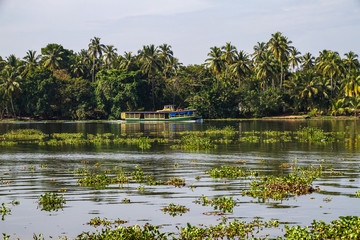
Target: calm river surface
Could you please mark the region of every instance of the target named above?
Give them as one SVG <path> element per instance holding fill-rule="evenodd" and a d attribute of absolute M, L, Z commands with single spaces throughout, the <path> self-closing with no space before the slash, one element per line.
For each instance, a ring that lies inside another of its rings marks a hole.
<path fill-rule="evenodd" d="M 37 129 L 47 134 L 58 133 L 80 133 L 89 134 L 108 133 L 138 136 L 140 132 L 151 138 L 164 137 L 163 132 L 172 133 L 169 139 L 182 138 L 175 133 L 186 131 L 203 131 L 212 127 L 220 128 L 231 126 L 238 131 L 294 131 L 307 126 L 320 128 L 327 132 L 346 132 L 346 137 L 338 137 L 335 142 L 327 144 L 316 144 L 293 142 L 267 143 L 219 143 L 217 149 L 197 152 L 170 149 L 170 143 L 153 144 L 149 150 L 141 150 L 135 146 L 106 144 L 100 145 L 82 145 L 44 146 L 29 143 L 12 146 L 0 146 L 0 204 L 4 203 L 11 208 L 11 215 L 6 215 L 4 220 L 0 221 L 0 233 L 11 235 L 11 239 L 31 239 L 34 233 L 38 234 L 43 233 L 46 238 L 62 236 L 73 238 L 84 231 L 97 231 L 94 227 L 87 224 L 94 216 L 111 220 L 120 219 L 128 221 L 125 225 L 143 225 L 147 223 L 161 227 L 161 231 L 178 232 L 177 227 L 186 226 L 187 222 L 193 225 L 214 225 L 221 221 L 222 216 L 203 214 L 215 210 L 210 206 L 202 206 L 193 202 L 203 196 L 231 196 L 237 203 L 232 213 L 225 216 L 229 218 L 250 221 L 259 216 L 262 220 L 279 220 L 281 224 L 309 225 L 314 219 L 328 222 L 342 216 L 360 216 L 360 198 L 355 198 L 355 192 L 360 190 L 360 137 L 360 120 L 293 120 L 289 121 L 263 120 L 250 120 L 248 121 L 230 121 L 195 123 L 155 123 L 79 122 L 0 123 L 0 135 L 14 129 Z M 292 164 L 296 162 L 298 166 L 319 165 L 332 165 L 333 171 L 341 171 L 343 175 L 318 178 L 312 185 L 320 187 L 321 191 L 280 201 L 271 200 L 263 201 L 247 196 L 242 196 L 241 192 L 247 185 L 236 179 L 212 179 L 205 172 L 213 168 L 223 166 L 238 166 L 259 171 L 265 174 L 279 175 L 288 173 L 290 169 L 279 167 L 285 163 Z M 172 177 L 184 178 L 187 186 L 179 188 L 169 185 L 152 186 L 136 183 L 110 185 L 101 189 L 80 186 L 77 182 L 80 177 L 74 174 L 74 170 L 93 166 L 101 163 L 101 169 L 111 169 L 116 166 L 123 168 L 125 172 L 133 172 L 136 165 L 142 168 L 145 174 L 152 174 L 156 180 L 166 180 Z M 40 195 L 49 192 L 57 192 L 62 189 L 67 203 L 58 211 L 42 211 L 37 202 Z M 184 205 L 191 210 L 181 216 L 172 217 L 160 210 L 171 203 Z M 272 229 L 266 232 L 276 237 L 285 233 L 278 229 Z M 11 201 L 19 201 L 19 205 L 11 205 Z M 125 197 L 131 203 L 124 203 Z"/>

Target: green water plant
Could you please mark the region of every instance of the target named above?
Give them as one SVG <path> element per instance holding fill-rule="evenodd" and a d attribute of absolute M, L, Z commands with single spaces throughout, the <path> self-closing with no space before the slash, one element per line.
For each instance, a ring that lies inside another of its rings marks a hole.
<path fill-rule="evenodd" d="M 225 197 L 227 196 L 219 197 L 215 197 L 212 199 L 207 198 L 209 197 L 203 196 L 194 202 L 197 204 L 201 204 L 202 206 L 206 206 L 210 205 L 211 206 L 215 209 L 213 210 L 219 210 L 224 213 L 228 212 L 231 213 L 233 212 L 233 208 L 234 208 L 236 204 L 236 200 L 235 202 L 232 197 Z"/>
<path fill-rule="evenodd" d="M 210 177 L 215 178 L 232 178 L 247 177 L 252 175 L 255 176 L 259 175 L 259 173 L 251 170 L 246 170 L 241 167 L 227 166 L 221 166 L 218 168 L 213 168 L 207 172 L 206 173 L 207 175 L 208 173 Z"/>
<path fill-rule="evenodd" d="M 94 233 L 88 232 L 84 232 L 78 236 L 77 236 L 76 240 L 113 240 L 122 239 L 151 240 L 149 239 L 158 240 L 163 240 L 170 239 L 167 237 L 174 234 L 168 233 L 161 233 L 157 227 L 149 224 L 147 224 L 141 227 L 139 225 L 135 225 L 126 227 L 120 226 L 114 229 L 108 228 L 103 229 Z"/>
<path fill-rule="evenodd" d="M 335 140 L 332 134 L 333 133 L 328 133 L 324 132 L 324 130 L 318 128 L 312 127 L 305 127 L 300 129 L 294 134 L 298 135 L 295 137 L 301 142 L 307 142 L 320 144 L 320 143 L 324 144 L 334 142 Z"/>
<path fill-rule="evenodd" d="M 212 149 L 217 148 L 217 147 L 209 137 L 202 137 L 191 134 L 189 135 L 183 136 L 181 139 L 176 141 L 176 144 L 171 146 L 172 149 L 176 149 L 191 150 L 191 151 L 198 150 L 208 150 Z"/>
<path fill-rule="evenodd" d="M 243 191 L 243 195 L 246 195 L 263 199 L 270 199 L 279 200 L 290 197 L 295 195 L 297 196 L 311 193 L 319 190 L 318 188 L 314 188 L 311 184 L 315 179 L 323 175 L 325 168 L 321 166 L 317 167 L 310 166 L 306 168 L 294 168 L 292 173 L 285 176 L 279 176 L 263 175 L 256 178 L 252 181 L 249 184 L 251 188 Z"/>
<path fill-rule="evenodd" d="M 256 234 L 262 230 L 266 228 L 271 228 L 279 226 L 279 222 L 275 220 L 273 221 L 263 221 L 256 219 L 250 222 L 246 222 L 237 220 L 226 222 L 226 218 L 225 220 L 224 217 L 222 222 L 216 225 L 205 227 L 200 227 L 194 226 L 188 223 L 186 227 L 181 227 L 180 230 L 179 239 L 190 239 L 194 240 L 211 239 L 254 239 Z"/>
<path fill-rule="evenodd" d="M 303 227 L 299 226 L 285 226 L 286 233 L 284 234 L 285 239 L 307 239 L 311 240 L 332 239 L 360 239 L 360 217 L 356 216 L 348 216 L 346 217 L 339 217 L 339 219 L 332 221 L 328 224 L 323 221 L 318 221 L 314 220 L 310 226 Z"/>
<path fill-rule="evenodd" d="M 39 196 L 39 199 L 38 203 L 40 207 L 41 205 L 41 210 L 48 211 L 57 211 L 58 209 L 62 209 L 66 201 L 63 196 L 56 193 L 46 193 Z"/>
<path fill-rule="evenodd" d="M 188 212 L 189 210 L 190 209 L 185 207 L 185 206 L 177 204 L 176 205 L 173 203 L 171 203 L 160 210 L 164 212 L 164 213 L 168 213 L 169 215 L 174 217 L 180 215 L 180 216 L 184 213 Z"/>
<path fill-rule="evenodd" d="M 176 187 L 182 187 L 186 185 L 185 183 L 185 179 L 176 177 L 173 177 L 169 179 L 166 183 L 168 185 L 172 185 Z"/>
<path fill-rule="evenodd" d="M 20 141 L 31 140 L 40 140 L 44 139 L 47 135 L 42 132 L 42 131 L 34 129 L 19 129 L 15 130 L 12 130 L 2 135 L 0 135 L 0 140 L 16 140 Z"/>
<path fill-rule="evenodd" d="M 112 225 L 117 225 L 127 223 L 127 222 L 128 221 L 119 219 L 113 220 L 109 220 L 106 218 L 95 217 L 91 219 L 87 224 L 93 226 L 98 227 L 96 226 L 101 226 L 108 227 Z"/>
<path fill-rule="evenodd" d="M 2 216 L 2 221 L 6 220 L 5 219 L 5 217 L 6 215 L 10 215 L 11 213 L 11 208 L 6 206 L 5 203 L 2 203 L 0 210 L 1 218 Z"/>
<path fill-rule="evenodd" d="M 355 192 L 355 196 L 358 198 L 360 198 L 360 189 L 359 191 Z"/>

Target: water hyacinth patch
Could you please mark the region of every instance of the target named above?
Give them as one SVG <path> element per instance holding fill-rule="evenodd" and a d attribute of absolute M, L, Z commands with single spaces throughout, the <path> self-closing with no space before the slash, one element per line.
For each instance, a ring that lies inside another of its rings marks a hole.
<path fill-rule="evenodd" d="M 6 206 L 5 203 L 2 203 L 0 210 L 1 218 L 2 216 L 2 221 L 6 220 L 5 219 L 5 217 L 6 215 L 10 215 L 11 213 L 11 208 Z"/>
<path fill-rule="evenodd" d="M 190 209 L 185 207 L 185 206 L 177 204 L 176 206 L 174 203 L 170 203 L 169 205 L 161 209 L 164 213 L 168 213 L 171 216 L 176 216 L 180 215 L 180 216 L 184 213 L 188 212 L 189 210 Z"/>
<path fill-rule="evenodd" d="M 66 203 L 66 201 L 63 197 L 63 195 L 60 195 L 56 193 L 46 193 L 41 195 L 40 194 L 38 203 L 41 207 L 41 210 L 48 211 L 57 211 L 58 209 L 62 209 L 64 204 Z"/>
<path fill-rule="evenodd" d="M 213 149 L 217 147 L 209 137 L 202 137 L 191 134 L 189 135 L 183 136 L 180 140 L 176 141 L 177 143 L 176 145 L 172 145 L 171 148 L 174 149 L 193 150 L 208 150 Z"/>
<path fill-rule="evenodd" d="M 357 216 L 348 216 L 346 217 L 341 217 L 337 220 L 332 221 L 328 224 L 323 221 L 318 221 L 314 220 L 311 225 L 312 226 L 307 227 L 295 226 L 290 227 L 285 225 L 286 234 L 284 235 L 285 239 L 310 239 L 314 240 L 329 239 L 360 239 L 360 218 Z"/>
<path fill-rule="evenodd" d="M 232 197 L 225 197 L 227 196 L 221 197 L 216 197 L 212 199 L 207 198 L 209 197 L 202 196 L 202 197 L 194 202 L 197 204 L 201 204 L 202 206 L 206 206 L 210 205 L 210 206 L 214 207 L 214 210 L 219 210 L 224 213 L 228 212 L 231 213 L 233 212 L 233 209 L 236 204 Z"/>

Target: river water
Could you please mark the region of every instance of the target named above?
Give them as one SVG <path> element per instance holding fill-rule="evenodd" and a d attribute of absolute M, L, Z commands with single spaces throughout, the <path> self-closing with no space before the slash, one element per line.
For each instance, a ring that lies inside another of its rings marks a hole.
<path fill-rule="evenodd" d="M 193 152 L 170 149 L 170 143 L 156 144 L 147 150 L 140 150 L 136 146 L 120 145 L 42 146 L 30 143 L 11 146 L 0 146 L 0 204 L 4 203 L 11 208 L 11 215 L 7 215 L 0 223 L 0 233 L 6 233 L 12 238 L 31 239 L 34 233 L 38 234 L 43 233 L 46 238 L 64 236 L 73 238 L 84 231 L 97 231 L 94 227 L 87 224 L 94 217 L 106 218 L 110 220 L 120 219 L 128 221 L 127 225 L 143 225 L 147 223 L 159 226 L 161 231 L 178 232 L 177 227 L 186 226 L 187 222 L 193 225 L 214 225 L 221 221 L 222 216 L 203 214 L 215 210 L 210 206 L 202 206 L 193 202 L 203 196 L 231 196 L 237 203 L 232 213 L 225 215 L 228 219 L 236 219 L 250 221 L 258 217 L 263 220 L 279 220 L 281 224 L 280 229 L 271 229 L 264 233 L 279 237 L 285 233 L 280 230 L 284 224 L 307 226 L 315 219 L 328 222 L 342 216 L 360 216 L 360 198 L 355 198 L 355 192 L 360 190 L 360 160 L 359 143 L 360 120 L 291 120 L 286 121 L 266 120 L 249 120 L 247 121 L 213 121 L 201 123 L 136 123 L 104 122 L 74 122 L 0 123 L 0 135 L 14 129 L 31 128 L 40 130 L 47 134 L 56 133 L 78 133 L 91 134 L 106 133 L 134 135 L 143 132 L 142 136 L 159 137 L 165 132 L 200 131 L 216 127 L 232 126 L 238 131 L 294 131 L 307 126 L 320 128 L 327 132 L 347 132 L 346 138 L 337 138 L 333 144 L 314 144 L 294 142 L 268 143 L 245 143 L 219 144 L 215 150 Z M 312 184 L 319 187 L 322 191 L 281 201 L 270 200 L 264 201 L 241 195 L 242 189 L 247 187 L 241 181 L 233 179 L 212 179 L 205 172 L 213 168 L 223 166 L 239 166 L 268 174 L 283 175 L 291 170 L 279 166 L 285 163 L 301 166 L 325 164 L 344 174 L 319 178 Z M 97 164 L 101 164 L 102 169 L 111 169 L 116 166 L 121 167 L 126 171 L 131 172 L 138 166 L 142 168 L 145 174 L 152 174 L 156 180 L 166 180 L 172 177 L 184 178 L 187 186 L 179 188 L 170 185 L 152 186 L 136 183 L 117 185 L 111 185 L 101 189 L 79 186 L 74 170 Z M 57 192 L 61 189 L 67 189 L 62 193 L 67 202 L 62 210 L 48 212 L 41 210 L 37 202 L 40 195 L 49 192 Z M 191 210 L 181 216 L 172 217 L 160 210 L 171 203 L 184 205 Z M 19 205 L 11 205 L 11 201 L 18 201 Z M 129 204 L 123 202 L 124 198 L 131 200 Z M 180 138 L 175 134 L 169 138 Z"/>

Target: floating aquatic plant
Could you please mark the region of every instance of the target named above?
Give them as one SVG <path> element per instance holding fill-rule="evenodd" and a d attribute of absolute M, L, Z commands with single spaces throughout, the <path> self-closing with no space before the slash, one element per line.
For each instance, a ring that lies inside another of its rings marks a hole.
<path fill-rule="evenodd" d="M 41 195 L 40 194 L 38 203 L 41 207 L 41 210 L 48 211 L 57 211 L 58 209 L 62 209 L 64 204 L 66 203 L 66 201 L 63 197 L 63 195 L 60 195 L 56 193 L 46 193 Z"/>
<path fill-rule="evenodd" d="M 233 211 L 234 206 L 236 205 L 236 201 L 234 201 L 232 197 L 225 197 L 227 196 L 221 197 L 215 197 L 212 199 L 207 198 L 209 197 L 202 196 L 201 198 L 195 201 L 195 203 L 200 204 L 203 206 L 207 206 L 209 205 L 215 208 L 213 209 L 215 210 L 219 210 L 224 213 L 228 212 L 232 213 Z"/>
<path fill-rule="evenodd" d="M 10 215 L 11 213 L 11 208 L 6 206 L 5 203 L 2 203 L 0 210 L 1 218 L 2 216 L 2 221 L 6 220 L 5 219 L 5 217 L 6 215 Z"/>
<path fill-rule="evenodd" d="M 189 211 L 189 208 L 186 208 L 185 206 L 177 204 L 176 206 L 174 203 L 170 203 L 169 205 L 161 209 L 164 213 L 170 213 L 168 214 L 174 217 L 175 216 L 181 215 L 180 216 L 184 213 L 185 213 Z"/>

